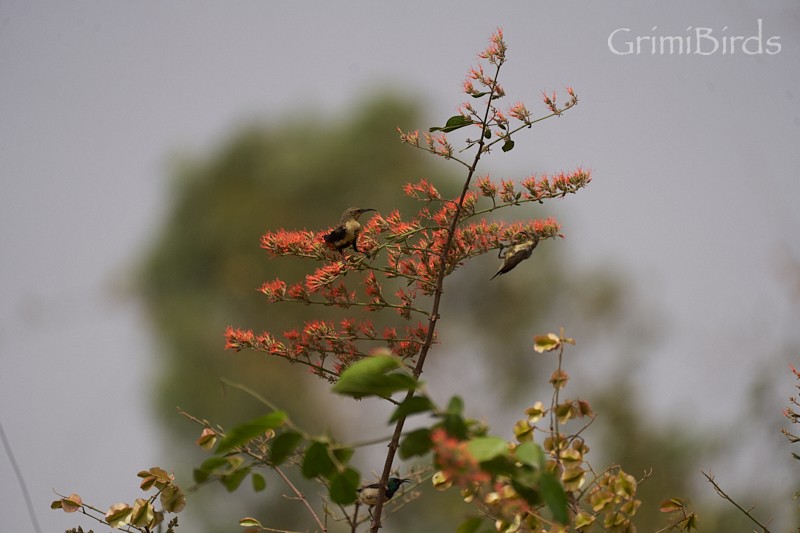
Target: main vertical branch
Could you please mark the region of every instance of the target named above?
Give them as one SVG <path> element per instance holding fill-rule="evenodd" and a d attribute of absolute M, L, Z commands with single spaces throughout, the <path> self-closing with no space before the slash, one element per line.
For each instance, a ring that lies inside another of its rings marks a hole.
<path fill-rule="evenodd" d="M 451 248 L 464 203 L 470 184 L 484 151 L 485 143 L 485 134 L 489 128 L 489 115 L 491 111 L 500 70 L 505 59 L 499 59 L 497 65 L 484 115 L 478 148 L 472 163 L 469 167 L 467 175 L 452 218 L 448 226 L 445 244 L 439 256 L 440 261 L 436 281 L 433 301 L 428 322 L 428 330 L 416 364 L 413 370 L 414 377 L 419 378 L 423 371 L 424 363 L 432 345 L 438 320 L 444 279 L 447 275 L 448 263 L 448 254 Z M 406 418 L 404 414 L 397 421 L 392 438 L 389 444 L 385 463 L 380 481 L 381 487 L 386 487 L 391 471 Z M 384 500 L 381 496 L 373 511 L 373 518 L 371 524 L 371 533 L 378 533 L 381 526 L 381 518 Z M 415 394 L 415 389 L 410 389 L 407 393 L 404 401 L 408 400 Z"/>

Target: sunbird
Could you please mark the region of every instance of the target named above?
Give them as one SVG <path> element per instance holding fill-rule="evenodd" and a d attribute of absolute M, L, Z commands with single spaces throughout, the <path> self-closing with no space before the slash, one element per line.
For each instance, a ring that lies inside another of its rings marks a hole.
<path fill-rule="evenodd" d="M 329 233 L 324 236 L 324 240 L 329 248 L 342 252 L 345 248 L 352 247 L 358 253 L 357 239 L 361 229 L 361 225 L 357 220 L 364 212 L 373 211 L 376 209 L 351 207 L 345 210 L 341 217 L 339 224 Z"/>
<path fill-rule="evenodd" d="M 381 484 L 379 483 L 374 483 L 362 487 L 357 490 L 360 503 L 370 506 L 371 507 L 376 506 L 379 500 Z M 410 479 L 391 477 L 387 481 L 387 483 L 384 494 L 387 501 L 391 499 L 403 483 L 413 481 Z"/>
<path fill-rule="evenodd" d="M 503 253 L 502 247 L 498 253 L 498 257 L 503 257 L 503 262 L 500 268 L 490 280 L 501 274 L 507 273 L 516 267 L 522 261 L 531 257 L 533 249 L 537 246 L 539 239 L 538 235 L 534 235 L 533 239 L 525 241 L 510 247 Z"/>

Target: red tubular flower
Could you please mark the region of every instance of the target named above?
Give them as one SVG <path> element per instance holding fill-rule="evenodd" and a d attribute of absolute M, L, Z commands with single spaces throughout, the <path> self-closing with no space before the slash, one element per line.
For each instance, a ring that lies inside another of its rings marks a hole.
<path fill-rule="evenodd" d="M 508 203 L 516 203 L 517 200 L 515 196 L 515 186 L 513 180 L 501 180 L 501 188 L 500 197 L 503 202 Z"/>
<path fill-rule="evenodd" d="M 259 291 L 266 295 L 268 297 L 269 301 L 273 303 L 284 300 L 286 295 L 286 283 L 279 279 L 276 279 L 271 282 L 266 282 L 260 287 Z"/>
<path fill-rule="evenodd" d="M 495 109 L 493 115 L 493 120 L 495 124 L 503 130 L 498 135 L 503 135 L 507 129 L 508 131 L 509 120 L 502 111 Z"/>
<path fill-rule="evenodd" d="M 242 330 L 238 328 L 235 329 L 230 326 L 226 328 L 225 336 L 226 340 L 225 349 L 231 349 L 237 351 L 241 350 L 243 348 L 250 348 L 254 347 L 255 341 L 255 336 L 251 330 Z"/>
<path fill-rule="evenodd" d="M 383 301 L 381 287 L 373 271 L 368 271 L 364 278 L 365 289 L 367 296 L 368 296 L 379 301 Z"/>
<path fill-rule="evenodd" d="M 336 262 L 325 265 L 317 269 L 313 275 L 307 275 L 306 278 L 305 285 L 309 293 L 314 293 L 323 287 L 330 284 L 347 271 L 346 264 L 342 261 L 336 261 Z"/>
<path fill-rule="evenodd" d="M 343 282 L 342 282 L 335 286 L 326 285 L 321 288 L 321 294 L 325 301 L 335 306 L 347 308 L 354 304 L 357 300 L 355 292 L 349 291 Z"/>
<path fill-rule="evenodd" d="M 446 134 L 442 133 L 435 134 L 425 133 L 424 135 L 429 151 L 437 155 L 447 158 L 452 157 L 454 149 L 450 143 L 448 142 Z"/>
<path fill-rule="evenodd" d="M 526 124 L 530 124 L 531 118 L 531 113 L 522 102 L 516 102 L 508 111 L 509 115 Z"/>
<path fill-rule="evenodd" d="M 543 174 L 538 177 L 533 175 L 522 181 L 521 184 L 527 191 L 526 197 L 532 199 L 541 200 L 542 198 L 553 197 L 569 193 L 573 193 L 591 183 L 591 171 L 578 167 L 575 171 L 568 173 L 562 172 L 554 176 L 550 176 Z"/>
<path fill-rule="evenodd" d="M 488 176 L 484 176 L 477 180 L 477 188 L 479 189 L 482 196 L 490 198 L 494 198 L 496 195 L 498 190 L 497 185 L 494 184 Z"/>
<path fill-rule="evenodd" d="M 437 189 L 430 183 L 427 180 L 423 179 L 416 183 L 407 183 L 403 188 L 405 194 L 410 197 L 419 200 L 441 200 L 441 195 Z"/>
<path fill-rule="evenodd" d="M 346 333 L 350 335 L 355 335 L 356 323 L 355 319 L 351 318 L 341 320 L 341 327 Z"/>
<path fill-rule="evenodd" d="M 544 103 L 552 113 L 559 113 L 556 103 L 556 94 L 554 90 L 551 98 L 547 93 L 543 91 L 542 94 Z"/>
<path fill-rule="evenodd" d="M 401 142 L 410 144 L 415 146 L 419 146 L 419 131 L 417 130 L 410 132 L 403 132 L 400 128 L 396 128 L 399 133 Z"/>
<path fill-rule="evenodd" d="M 467 119 L 472 120 L 473 124 L 479 127 L 481 126 L 480 122 L 481 122 L 479 115 L 470 102 L 463 102 L 458 108 L 458 114 Z M 470 82 L 466 80 L 465 84 Z"/>
<path fill-rule="evenodd" d="M 320 253 L 319 245 L 315 242 L 318 240 L 315 232 L 305 230 L 301 231 L 288 231 L 282 228 L 275 232 L 269 232 L 261 237 L 261 247 L 265 249 L 273 256 L 288 255 L 293 255 L 307 257 L 318 257 Z"/>
<path fill-rule="evenodd" d="M 485 76 L 483 68 L 480 64 L 476 67 L 472 67 L 468 72 L 468 78 L 473 80 L 478 81 L 485 85 L 490 85 L 490 80 Z"/>
<path fill-rule="evenodd" d="M 294 284 L 288 288 L 287 293 L 292 300 L 307 302 L 309 301 L 309 295 L 302 283 Z"/>
<path fill-rule="evenodd" d="M 389 233 L 389 237 L 393 239 L 399 239 L 404 238 L 421 229 L 418 221 L 412 221 L 410 222 L 402 220 L 402 218 L 399 211 L 395 210 L 386 217 L 381 217 L 379 221 L 381 233 Z M 372 218 L 375 219 L 379 217 L 377 216 Z"/>
<path fill-rule="evenodd" d="M 358 330 L 360 334 L 368 338 L 373 339 L 377 338 L 377 333 L 372 322 L 368 320 L 364 320 L 358 323 Z"/>
<path fill-rule="evenodd" d="M 413 290 L 408 292 L 402 289 L 398 289 L 395 294 L 396 297 L 400 299 L 402 308 L 396 309 L 402 318 L 409 320 L 411 317 L 411 312 L 415 295 Z"/>
<path fill-rule="evenodd" d="M 503 63 L 505 60 L 505 55 L 507 51 L 507 47 L 504 41 L 502 29 L 498 28 L 495 33 L 491 35 L 489 40 L 490 42 L 486 49 L 478 54 L 481 58 L 488 60 L 492 64 L 497 65 Z"/>
<path fill-rule="evenodd" d="M 571 107 L 577 104 L 578 102 L 578 98 L 572 87 L 567 86 L 566 90 L 570 97 L 570 99 L 566 105 L 565 107 Z"/>
<path fill-rule="evenodd" d="M 463 90 L 466 94 L 471 95 L 477 94 L 479 92 L 475 90 L 475 89 L 472 83 L 469 79 L 468 79 L 463 82 Z"/>
<path fill-rule="evenodd" d="M 391 342 L 397 339 L 397 333 L 395 328 L 391 327 L 385 327 L 383 333 L 383 337 L 387 342 Z"/>

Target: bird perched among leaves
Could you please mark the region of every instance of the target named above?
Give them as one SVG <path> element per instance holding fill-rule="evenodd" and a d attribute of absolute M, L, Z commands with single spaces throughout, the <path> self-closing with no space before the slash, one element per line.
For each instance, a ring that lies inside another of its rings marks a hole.
<path fill-rule="evenodd" d="M 339 224 L 329 233 L 324 236 L 324 240 L 329 248 L 342 252 L 345 249 L 351 246 L 358 253 L 357 239 L 361 229 L 361 225 L 357 220 L 364 212 L 373 211 L 376 209 L 351 207 L 345 210 L 341 217 Z"/>
<path fill-rule="evenodd" d="M 538 235 L 534 235 L 532 239 L 528 240 L 510 247 L 503 253 L 502 247 L 498 253 L 498 257 L 503 257 L 503 262 L 500 268 L 494 276 L 490 280 L 501 274 L 507 273 L 513 269 L 524 260 L 531 257 L 533 249 L 537 246 L 539 239 Z"/>
<path fill-rule="evenodd" d="M 362 487 L 358 489 L 359 502 L 372 507 L 378 504 L 380 492 L 380 483 L 374 483 Z M 385 490 L 385 500 L 390 500 L 394 495 L 403 483 L 410 482 L 413 480 L 403 478 L 391 477 L 387 480 L 387 484 Z"/>

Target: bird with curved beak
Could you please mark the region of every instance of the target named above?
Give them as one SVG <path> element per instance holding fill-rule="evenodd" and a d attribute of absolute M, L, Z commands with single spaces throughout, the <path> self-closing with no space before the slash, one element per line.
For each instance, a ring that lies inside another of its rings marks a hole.
<path fill-rule="evenodd" d="M 329 233 L 324 236 L 324 241 L 328 247 L 342 253 L 345 248 L 351 247 L 358 253 L 357 239 L 361 229 L 361 225 L 357 219 L 364 213 L 370 211 L 376 211 L 376 209 L 351 207 L 345 210 L 341 217 L 339 224 Z"/>
<path fill-rule="evenodd" d="M 381 484 L 379 483 L 374 483 L 362 487 L 357 490 L 359 501 L 363 504 L 367 505 L 370 507 L 376 506 L 379 500 Z M 385 502 L 391 499 L 403 483 L 410 482 L 413 480 L 405 478 L 390 477 L 387 481 L 386 487 L 384 492 Z"/>
<path fill-rule="evenodd" d="M 500 275 L 508 272 L 515 268 L 522 261 L 531 257 L 533 249 L 537 246 L 539 239 L 539 235 L 534 235 L 533 238 L 507 248 L 503 254 L 503 247 L 498 253 L 498 257 L 503 257 L 503 262 L 500 268 L 490 280 Z"/>

